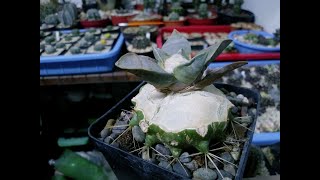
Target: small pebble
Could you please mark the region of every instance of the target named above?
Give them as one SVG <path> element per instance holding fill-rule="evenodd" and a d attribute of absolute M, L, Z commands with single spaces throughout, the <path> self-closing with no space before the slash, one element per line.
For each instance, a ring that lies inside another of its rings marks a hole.
<path fill-rule="evenodd" d="M 240 154 L 240 152 L 234 151 L 230 153 L 234 160 L 237 160 L 235 161 L 239 160 Z"/>
<path fill-rule="evenodd" d="M 169 163 L 167 161 L 160 161 L 160 163 L 158 164 L 161 167 L 168 169 L 169 171 L 173 171 L 173 169 L 172 169 L 172 165 L 169 165 Z M 169 165 L 169 166 L 168 165 Z"/>
<path fill-rule="evenodd" d="M 229 164 L 225 164 L 223 169 L 227 172 L 234 176 L 235 176 L 236 172 L 235 167 L 233 165 Z"/>
<path fill-rule="evenodd" d="M 117 138 L 119 134 L 115 133 L 111 133 L 109 136 L 113 139 L 116 139 Z"/>
<path fill-rule="evenodd" d="M 236 97 L 237 96 L 235 92 L 231 92 L 228 94 L 232 97 Z"/>
<path fill-rule="evenodd" d="M 231 109 L 231 111 L 234 115 L 235 114 L 237 113 L 239 109 L 235 106 L 234 105 Z"/>
<path fill-rule="evenodd" d="M 234 160 L 230 153 L 226 152 L 222 152 L 224 153 L 221 153 L 219 157 L 223 159 L 232 163 L 234 163 Z"/>
<path fill-rule="evenodd" d="M 114 147 L 119 148 L 119 143 L 118 142 L 114 142 L 111 144 L 110 145 Z"/>
<path fill-rule="evenodd" d="M 201 168 L 197 169 L 197 170 L 193 172 L 193 178 L 197 179 L 206 180 L 213 180 L 217 178 L 217 175 L 215 171 L 211 169 L 207 168 Z"/>
<path fill-rule="evenodd" d="M 141 129 L 140 127 L 136 125 L 136 127 L 135 125 L 132 129 L 132 134 L 134 139 L 139 142 L 143 143 L 145 140 L 145 134 Z"/>
<path fill-rule="evenodd" d="M 212 160 L 219 169 L 223 167 L 223 164 L 214 158 L 212 158 Z M 211 161 L 208 161 L 208 167 L 212 169 L 216 169 L 216 168 L 212 163 Z"/>
<path fill-rule="evenodd" d="M 232 179 L 233 177 L 231 174 L 223 170 L 221 170 L 219 169 L 224 178 L 228 178 Z M 217 174 L 218 178 L 217 180 L 223 180 L 223 179 L 220 175 L 217 170 L 215 170 L 216 174 Z"/>
<path fill-rule="evenodd" d="M 247 97 L 244 97 L 242 101 L 244 104 L 249 104 L 249 99 L 248 101 Z"/>
<path fill-rule="evenodd" d="M 248 108 L 247 106 L 242 106 L 241 110 L 241 114 L 242 118 L 243 116 L 247 116 Z"/>
<path fill-rule="evenodd" d="M 163 145 L 161 144 L 157 144 L 155 147 L 156 150 L 163 155 L 167 155 L 170 156 L 171 155 L 171 151 Z"/>
<path fill-rule="evenodd" d="M 173 167 L 173 171 L 179 174 L 189 177 L 191 177 L 191 174 L 188 168 L 182 167 L 179 162 L 178 162 L 174 164 Z"/>
<path fill-rule="evenodd" d="M 107 137 L 111 132 L 112 127 L 111 129 L 110 126 L 112 126 L 115 121 L 114 119 L 109 119 L 105 127 L 100 133 L 100 135 L 103 139 Z"/>
<path fill-rule="evenodd" d="M 120 134 L 128 128 L 128 126 L 123 126 L 128 124 L 126 123 L 128 122 L 122 121 L 115 121 L 117 122 L 113 125 L 116 126 L 122 126 L 120 127 L 115 127 L 112 129 L 112 133 Z"/>
<path fill-rule="evenodd" d="M 193 161 L 187 163 L 183 163 L 189 170 L 193 171 L 197 169 L 198 168 L 198 164 L 195 160 L 191 160 Z"/>
<path fill-rule="evenodd" d="M 187 152 L 185 152 L 181 154 L 180 158 L 179 158 L 182 163 L 187 163 L 191 161 L 192 160 L 191 157 L 187 157 L 189 156 L 189 153 Z"/>
<path fill-rule="evenodd" d="M 109 144 L 114 140 L 109 136 L 105 138 L 104 141 L 106 144 Z"/>
<path fill-rule="evenodd" d="M 242 94 L 239 94 L 235 97 L 241 101 L 245 98 L 244 97 Z"/>

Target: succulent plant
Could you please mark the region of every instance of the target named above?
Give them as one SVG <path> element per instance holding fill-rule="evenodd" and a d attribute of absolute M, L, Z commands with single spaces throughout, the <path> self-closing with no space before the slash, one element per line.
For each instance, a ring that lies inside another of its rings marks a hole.
<path fill-rule="evenodd" d="M 56 48 L 65 48 L 66 47 L 64 43 L 57 43 L 56 46 Z"/>
<path fill-rule="evenodd" d="M 80 48 L 78 47 L 74 47 L 76 46 L 70 48 L 70 53 L 73 54 L 80 54 L 81 52 Z"/>
<path fill-rule="evenodd" d="M 168 19 L 171 21 L 178 21 L 180 16 L 179 15 L 179 14 L 175 12 L 171 12 L 169 15 Z"/>
<path fill-rule="evenodd" d="M 274 35 L 274 39 L 279 42 L 280 42 L 280 28 L 276 29 L 277 30 L 273 33 Z"/>
<path fill-rule="evenodd" d="M 238 15 L 241 13 L 241 7 L 244 2 L 244 0 L 235 0 L 233 6 L 233 12 Z"/>
<path fill-rule="evenodd" d="M 48 45 L 49 44 L 55 41 L 55 37 L 53 36 L 47 36 L 45 39 L 45 41 Z"/>
<path fill-rule="evenodd" d="M 208 66 L 229 44 L 232 40 L 222 40 L 218 43 L 199 52 L 196 56 L 191 59 L 191 48 L 190 44 L 178 31 L 174 30 L 172 34 L 164 44 L 161 49 L 153 47 L 153 52 L 155 59 L 145 56 L 128 53 L 124 55 L 116 62 L 116 66 L 126 70 L 138 76 L 147 82 L 140 90 L 138 94 L 132 99 L 135 113 L 129 124 L 130 126 L 139 125 L 142 131 L 146 133 L 145 143 L 145 147 L 149 148 L 157 143 L 164 143 L 170 150 L 174 158 L 178 158 L 183 148 L 189 147 L 193 147 L 203 153 L 209 153 L 209 142 L 214 139 L 221 140 L 226 134 L 225 130 L 229 122 L 232 118 L 229 112 L 234 105 L 225 97 L 223 93 L 212 85 L 212 82 L 220 78 L 225 74 L 237 68 L 247 64 L 247 62 L 235 62 L 217 70 L 206 70 Z"/>
<path fill-rule="evenodd" d="M 84 39 L 89 42 L 93 42 L 95 40 L 95 36 L 92 34 L 85 34 L 85 35 Z"/>
<path fill-rule="evenodd" d="M 43 31 L 40 31 L 40 38 L 44 37 L 45 35 Z"/>
<path fill-rule="evenodd" d="M 107 39 L 108 39 L 112 36 L 111 35 L 110 33 L 106 33 L 105 35 L 104 33 L 104 37 Z"/>
<path fill-rule="evenodd" d="M 51 25 L 57 25 L 59 23 L 59 19 L 58 19 L 57 15 L 53 14 L 48 15 L 45 19 L 45 23 Z"/>
<path fill-rule="evenodd" d="M 77 36 L 81 34 L 80 33 L 79 29 L 73 29 L 71 32 L 71 33 L 73 36 Z"/>
<path fill-rule="evenodd" d="M 81 40 L 79 43 L 79 47 L 82 48 L 86 48 L 90 46 L 90 44 L 85 40 Z"/>
<path fill-rule="evenodd" d="M 45 44 L 40 44 L 40 49 L 45 49 Z"/>
<path fill-rule="evenodd" d="M 65 36 L 64 40 L 67 41 L 71 41 L 72 39 L 72 37 L 70 36 Z"/>
<path fill-rule="evenodd" d="M 76 5 L 73 3 L 65 3 L 62 10 L 58 12 L 58 16 L 60 23 L 61 23 L 65 26 L 71 26 L 75 24 L 78 16 L 78 11 Z"/>
<path fill-rule="evenodd" d="M 149 46 L 151 45 L 151 43 L 149 39 L 144 36 L 138 36 L 134 37 L 131 43 L 132 43 L 133 48 L 138 49 L 144 49 Z"/>
<path fill-rule="evenodd" d="M 45 48 L 45 52 L 48 54 L 52 54 L 56 52 L 56 50 L 53 46 L 49 45 Z"/>
<path fill-rule="evenodd" d="M 201 3 L 199 6 L 198 10 L 198 14 L 200 18 L 207 18 L 208 16 L 208 7 L 206 3 Z"/>
<path fill-rule="evenodd" d="M 89 9 L 87 12 L 87 19 L 90 20 L 100 20 L 101 18 L 101 17 L 97 9 Z"/>
<path fill-rule="evenodd" d="M 94 33 L 97 31 L 95 28 L 90 28 L 89 27 L 88 32 L 93 34 Z"/>
<path fill-rule="evenodd" d="M 99 43 L 95 45 L 94 48 L 95 51 L 101 51 L 106 48 L 105 47 L 103 44 L 102 44 Z"/>
<path fill-rule="evenodd" d="M 49 15 L 51 14 L 55 14 L 57 12 L 58 4 L 51 1 L 50 2 L 44 3 L 40 3 L 40 22 L 44 22 L 45 18 Z"/>

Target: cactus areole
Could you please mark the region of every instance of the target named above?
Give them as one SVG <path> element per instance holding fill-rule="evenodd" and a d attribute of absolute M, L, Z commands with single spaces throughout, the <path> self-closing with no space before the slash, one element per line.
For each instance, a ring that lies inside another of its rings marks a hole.
<path fill-rule="evenodd" d="M 183 149 L 191 146 L 204 153 L 208 153 L 210 141 L 214 139 L 221 140 L 225 135 L 226 128 L 231 118 L 229 111 L 233 104 L 225 97 L 223 93 L 212 85 L 213 81 L 221 77 L 226 73 L 246 64 L 248 62 L 236 62 L 226 66 L 218 70 L 207 70 L 208 65 L 228 46 L 231 40 L 224 40 L 199 52 L 196 56 L 191 59 L 191 47 L 189 43 L 178 31 L 174 30 L 161 49 L 153 46 L 154 59 L 144 56 L 128 53 L 124 55 L 116 62 L 116 66 L 126 70 L 140 77 L 148 83 L 140 89 L 138 94 L 132 99 L 134 106 L 135 115 L 130 122 L 131 125 L 138 124 L 146 134 L 145 145 L 149 147 L 157 143 L 163 143 L 170 149 L 174 157 L 178 157 Z"/>

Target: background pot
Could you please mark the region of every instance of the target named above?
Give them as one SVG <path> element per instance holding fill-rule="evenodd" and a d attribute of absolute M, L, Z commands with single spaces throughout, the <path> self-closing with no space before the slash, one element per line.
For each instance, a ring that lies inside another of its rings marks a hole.
<path fill-rule="evenodd" d="M 233 15 L 229 15 L 223 12 L 218 12 L 218 16 L 217 23 L 220 25 L 228 25 L 233 23 L 242 22 L 247 22 L 254 23 L 255 21 L 255 17 L 253 13 L 249 11 L 245 10 L 241 10 L 241 13 L 247 14 L 249 16 L 241 16 Z"/>

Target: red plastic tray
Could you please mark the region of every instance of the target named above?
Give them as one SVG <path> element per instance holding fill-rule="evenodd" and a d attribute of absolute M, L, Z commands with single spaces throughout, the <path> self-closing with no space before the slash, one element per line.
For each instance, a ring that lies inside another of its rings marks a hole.
<path fill-rule="evenodd" d="M 161 28 L 156 40 L 157 44 L 158 47 L 161 48 L 163 44 L 163 33 L 166 32 L 171 32 L 175 29 L 181 32 L 189 33 L 196 32 L 202 33 L 207 32 L 224 32 L 228 33 L 232 31 L 232 30 L 231 26 L 227 25 L 223 25 L 221 26 L 193 26 L 173 27 L 165 27 Z M 253 53 L 249 54 L 241 53 L 225 53 L 221 54 L 217 57 L 216 61 L 227 61 L 248 60 L 280 60 L 280 54 L 281 53 L 278 52 L 274 53 Z"/>

